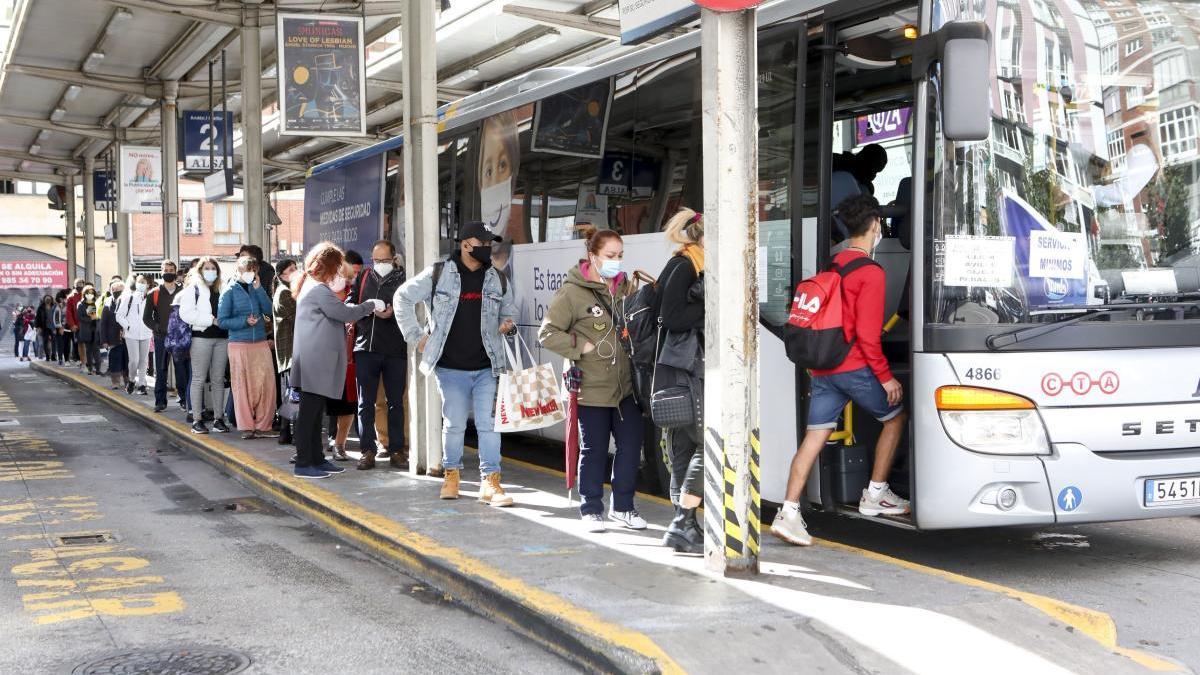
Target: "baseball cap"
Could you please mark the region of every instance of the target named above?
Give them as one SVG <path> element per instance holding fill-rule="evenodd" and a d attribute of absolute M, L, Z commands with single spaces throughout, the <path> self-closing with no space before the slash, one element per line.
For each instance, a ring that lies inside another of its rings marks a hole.
<path fill-rule="evenodd" d="M 464 224 L 460 227 L 456 241 L 460 242 L 472 238 L 476 238 L 483 242 L 499 242 L 503 239 L 496 235 L 482 222 L 477 221 L 473 221 Z"/>

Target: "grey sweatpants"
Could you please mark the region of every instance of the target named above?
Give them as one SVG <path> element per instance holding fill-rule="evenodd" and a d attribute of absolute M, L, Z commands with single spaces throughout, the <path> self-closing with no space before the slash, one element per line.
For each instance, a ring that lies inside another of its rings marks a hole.
<path fill-rule="evenodd" d="M 212 407 L 217 419 L 224 420 L 225 406 L 225 392 L 224 381 L 228 355 L 228 344 L 225 338 L 213 338 L 193 337 L 191 348 L 192 375 L 190 389 L 191 401 L 198 402 L 205 400 L 212 403 Z M 211 395 L 206 399 L 202 398 L 206 375 L 211 382 Z M 196 419 L 199 420 L 200 405 L 196 405 Z"/>

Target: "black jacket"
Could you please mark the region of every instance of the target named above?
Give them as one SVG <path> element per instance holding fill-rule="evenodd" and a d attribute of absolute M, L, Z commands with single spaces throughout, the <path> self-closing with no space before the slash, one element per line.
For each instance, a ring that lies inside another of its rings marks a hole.
<path fill-rule="evenodd" d="M 693 293 L 693 287 L 702 282 L 689 259 L 681 255 L 675 255 L 668 261 L 658 279 L 661 284 L 660 297 L 660 311 L 665 331 L 684 332 L 690 330 L 703 331 L 705 316 L 704 296 L 702 287 Z"/>
<path fill-rule="evenodd" d="M 407 347 L 395 318 L 382 319 L 372 314 L 357 321 L 354 351 L 363 351 L 393 356 L 407 357 Z M 346 304 L 359 304 L 369 299 L 378 299 L 384 302 L 386 307 L 392 307 L 392 300 L 396 290 L 406 281 L 406 274 L 403 268 L 398 267 L 382 280 L 372 269 L 364 268 L 350 290 Z"/>
<path fill-rule="evenodd" d="M 176 283 L 176 293 L 171 293 L 161 284 L 156 288 L 148 292 L 143 312 L 143 323 L 159 337 L 163 337 L 167 334 L 168 322 L 172 308 L 172 301 L 184 285 Z"/>

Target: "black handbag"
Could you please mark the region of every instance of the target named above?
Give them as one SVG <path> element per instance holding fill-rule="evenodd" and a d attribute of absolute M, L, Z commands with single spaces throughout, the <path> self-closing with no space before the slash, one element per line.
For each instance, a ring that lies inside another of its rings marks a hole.
<path fill-rule="evenodd" d="M 703 419 L 700 407 L 701 398 L 694 389 L 695 378 L 691 376 L 699 359 L 699 339 L 695 330 L 682 333 L 668 333 L 656 358 L 651 385 L 650 416 L 656 426 L 666 429 L 695 426 Z"/>

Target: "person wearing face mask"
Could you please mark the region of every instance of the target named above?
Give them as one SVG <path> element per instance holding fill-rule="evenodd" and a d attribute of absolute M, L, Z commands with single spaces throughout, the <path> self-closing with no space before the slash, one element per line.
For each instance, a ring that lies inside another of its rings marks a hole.
<path fill-rule="evenodd" d="M 187 284 L 175 299 L 181 320 L 192 327 L 191 359 L 192 373 L 189 399 L 193 404 L 193 413 L 197 413 L 203 398 L 202 391 L 208 378 L 211 393 L 207 400 L 211 402 L 216 418 L 213 422 L 213 432 L 226 433 L 229 429 L 225 421 L 225 396 L 224 379 L 228 356 L 228 332 L 218 319 L 218 303 L 221 289 L 220 266 L 214 258 L 205 255 L 189 274 Z M 192 433 L 205 434 L 209 432 L 201 416 L 195 415 L 191 429 Z"/>
<path fill-rule="evenodd" d="M 293 276 L 300 273 L 294 260 L 286 259 L 276 262 L 276 276 L 277 286 L 273 300 L 275 353 L 276 365 L 279 375 L 279 390 L 283 396 L 279 412 L 281 422 L 279 444 L 286 445 L 293 442 L 293 422 L 296 411 L 296 405 L 289 397 L 296 305 L 291 289 Z"/>
<path fill-rule="evenodd" d="M 84 279 L 74 279 L 74 291 L 68 295 L 66 303 L 66 318 L 68 338 L 68 348 L 69 360 L 77 360 L 80 368 L 84 368 L 86 360 L 86 347 L 79 342 L 78 335 L 79 330 L 78 311 L 78 305 L 82 301 L 85 284 Z"/>
<path fill-rule="evenodd" d="M 784 503 L 771 528 L 773 535 L 791 544 L 805 546 L 813 543 L 799 510 L 800 496 L 814 462 L 830 437 L 847 402 L 852 400 L 858 408 L 881 422 L 883 427 L 877 442 L 869 486 L 863 490 L 858 512 L 866 516 L 908 514 L 909 502 L 893 493 L 886 483 L 907 418 L 902 405 L 903 389 L 891 372 L 881 345 L 887 279 L 882 267 L 868 260 L 882 237 L 879 203 L 871 195 L 860 195 L 841 202 L 838 211 L 849 232 L 848 247 L 833 257 L 832 266 L 844 269 L 854 265 L 855 269 L 845 271 L 841 284 L 843 299 L 843 331 L 850 349 L 842 364 L 827 370 L 813 370 L 806 433 L 792 461 Z"/>
<path fill-rule="evenodd" d="M 271 430 L 276 407 L 273 364 L 268 329 L 273 317 L 271 299 L 258 281 L 258 261 L 250 256 L 242 256 L 237 262 L 235 282 L 228 287 L 219 300 L 217 316 L 219 324 L 229 332 L 228 345 L 231 390 L 236 421 L 244 439 L 273 438 L 278 436 Z"/>
<path fill-rule="evenodd" d="M 579 472 L 580 516 L 590 532 L 605 531 L 603 494 L 605 481 L 610 478 L 613 492 L 608 518 L 628 529 L 641 530 L 648 526 L 633 504 L 642 449 L 643 427 L 641 411 L 635 401 L 632 367 L 623 336 L 624 300 L 636 290 L 636 284 L 622 272 L 623 240 L 617 232 L 587 226 L 580 231 L 586 238 L 586 258 L 570 269 L 566 282 L 555 294 L 538 333 L 542 346 L 572 362 L 581 372 L 578 416 L 580 440 Z M 607 471 L 610 439 L 616 440 L 616 450 L 611 475 Z"/>
<path fill-rule="evenodd" d="M 113 389 L 127 388 L 130 381 L 128 370 L 128 351 L 125 345 L 123 330 L 117 319 L 115 310 L 122 297 L 126 295 L 124 280 L 117 278 L 110 283 L 107 300 L 102 300 L 98 308 L 99 342 L 102 347 L 108 350 L 108 373 Z"/>
<path fill-rule="evenodd" d="M 81 367 L 86 367 L 89 374 L 100 375 L 98 309 L 98 298 L 94 287 L 90 284 L 84 284 L 82 296 L 76 307 L 76 319 L 78 324 L 77 341 L 79 346 L 81 361 Z"/>
<path fill-rule="evenodd" d="M 503 273 L 491 264 L 492 244 L 500 240 L 481 222 L 468 222 L 458 232 L 458 250 L 447 259 L 434 264 L 400 286 L 393 298 L 394 313 L 406 343 L 415 345 L 420 358 L 419 372 L 436 377 L 443 400 L 443 482 L 440 499 L 458 499 L 466 425 L 473 410 L 478 439 L 481 480 L 480 501 L 495 506 L 510 506 L 514 502 L 501 485 L 501 438 L 492 426 L 499 374 L 508 368 L 502 337 L 515 329 L 515 307 L 513 291 Z M 416 303 L 424 303 L 431 319 L 423 325 L 416 316 Z"/>
<path fill-rule="evenodd" d="M 46 294 L 36 310 L 35 323 L 38 333 L 38 338 L 41 349 L 40 357 L 47 362 L 55 359 L 53 334 L 51 323 L 54 305 L 54 300 L 52 296 Z"/>
<path fill-rule="evenodd" d="M 357 413 L 360 432 L 361 458 L 356 469 L 367 470 L 374 468 L 377 453 L 376 406 L 381 387 L 385 390 L 388 459 L 392 468 L 408 470 L 408 458 L 403 450 L 405 441 L 403 404 L 407 375 L 407 346 L 394 318 L 390 301 L 405 279 L 405 271 L 396 265 L 396 250 L 392 241 L 380 240 L 372 248 L 372 267 L 361 272 L 351 289 L 347 300 L 348 304 L 359 304 L 369 298 L 377 298 L 389 304 L 382 314 L 364 317 L 356 323 L 353 355 L 358 392 Z"/>
<path fill-rule="evenodd" d="M 150 280 L 144 275 L 136 275 L 133 289 L 122 295 L 113 312 L 115 319 L 123 330 L 125 345 L 129 359 L 130 378 L 126 385 L 126 391 L 131 395 L 136 387 L 140 395 L 147 396 L 146 379 L 146 371 L 151 341 L 153 333 L 143 320 Z"/>
<path fill-rule="evenodd" d="M 163 412 L 168 406 L 168 367 L 173 365 L 175 376 L 175 387 L 181 408 L 186 409 L 190 379 L 190 357 L 186 350 L 176 353 L 165 346 L 170 316 L 176 299 L 183 285 L 179 283 L 176 263 L 171 260 L 163 260 L 160 266 L 161 283 L 148 293 L 144 303 L 142 318 L 143 324 L 152 332 L 155 385 L 155 412 Z"/>
<path fill-rule="evenodd" d="M 324 457 L 321 424 L 328 403 L 343 398 L 347 385 L 346 323 L 357 321 L 373 312 L 377 315 L 386 309 L 386 303 L 377 299 L 370 299 L 360 305 L 347 305 L 336 296 L 346 289 L 351 272 L 340 248 L 328 241 L 314 246 L 306 258 L 304 273 L 294 275 L 292 290 L 297 302 L 291 365 L 291 385 L 299 390 L 299 408 L 294 431 L 297 451 L 294 475 L 303 478 L 322 479 L 344 471 Z"/>

